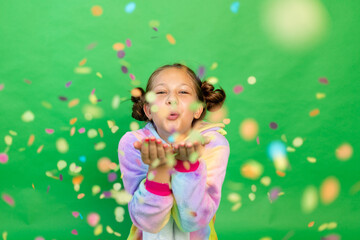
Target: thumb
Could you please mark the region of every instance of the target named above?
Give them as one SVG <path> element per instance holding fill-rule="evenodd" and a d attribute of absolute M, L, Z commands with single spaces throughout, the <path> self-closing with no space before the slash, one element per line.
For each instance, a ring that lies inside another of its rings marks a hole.
<path fill-rule="evenodd" d="M 141 148 L 141 143 L 139 141 L 135 141 L 137 142 L 134 142 L 133 146 L 137 149 L 140 150 Z"/>

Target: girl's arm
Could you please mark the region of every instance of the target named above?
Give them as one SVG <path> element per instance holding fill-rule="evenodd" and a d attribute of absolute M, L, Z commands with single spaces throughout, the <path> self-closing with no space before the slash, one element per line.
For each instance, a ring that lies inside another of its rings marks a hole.
<path fill-rule="evenodd" d="M 168 184 L 166 185 L 152 181 L 147 180 L 147 175 L 149 166 L 143 163 L 141 159 L 141 153 L 132 144 L 138 139 L 130 132 L 126 132 L 119 142 L 119 149 L 118 153 L 120 165 L 120 169 L 125 190 L 134 196 L 128 204 L 129 214 L 134 225 L 140 229 L 152 233 L 157 233 L 166 225 L 170 218 L 171 210 L 173 203 L 173 197 L 169 189 Z M 147 181 L 145 186 L 146 179 Z"/>
<path fill-rule="evenodd" d="M 219 132 L 217 132 L 206 135 L 213 139 L 207 144 L 201 157 L 198 166 L 195 170 L 187 172 L 177 172 L 172 175 L 171 182 L 172 190 L 176 203 L 172 209 L 172 215 L 179 229 L 185 232 L 192 232 L 200 229 L 208 225 L 218 209 L 221 197 L 221 191 L 223 182 L 225 177 L 226 169 L 230 152 L 229 144 L 226 138 Z"/>

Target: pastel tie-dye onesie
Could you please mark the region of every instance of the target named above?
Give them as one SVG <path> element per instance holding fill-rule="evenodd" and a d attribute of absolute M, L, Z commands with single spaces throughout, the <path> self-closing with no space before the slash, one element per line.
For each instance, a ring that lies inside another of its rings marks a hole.
<path fill-rule="evenodd" d="M 126 132 L 119 141 L 119 155 L 120 169 L 125 190 L 133 196 L 128 204 L 129 214 L 133 223 L 127 240 L 147 240 L 151 239 L 176 240 L 213 240 L 218 239 L 214 228 L 216 213 L 220 203 L 222 186 L 225 176 L 230 150 L 223 123 L 209 123 L 202 120 L 200 125 L 197 129 L 202 136 L 210 137 L 210 143 L 206 144 L 202 155 L 196 163 L 191 164 L 190 169 L 183 166 L 181 161 L 177 161 L 171 178 L 170 185 L 148 180 L 147 175 L 149 166 L 143 163 L 141 159 L 141 152 L 133 147 L 133 143 L 147 137 L 154 136 L 166 143 L 157 133 L 152 123 L 148 122 L 143 129 Z"/>

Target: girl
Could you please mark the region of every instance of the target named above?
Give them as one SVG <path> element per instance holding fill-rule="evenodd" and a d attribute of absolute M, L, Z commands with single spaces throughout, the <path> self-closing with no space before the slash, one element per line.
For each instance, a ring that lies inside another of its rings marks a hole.
<path fill-rule="evenodd" d="M 133 223 L 127 240 L 153 239 L 175 240 L 216 240 L 217 236 L 214 227 L 215 215 L 220 203 L 222 186 L 225 176 L 230 150 L 223 123 L 209 123 L 202 120 L 205 116 L 207 110 L 213 111 L 221 107 L 226 97 L 225 92 L 221 89 L 214 90 L 213 85 L 199 79 L 191 69 L 184 65 L 176 63 L 172 65 L 166 65 L 159 68 L 150 76 L 145 93 L 142 88 L 136 88 L 140 94 L 130 97 L 134 103 L 132 117 L 138 120 L 147 122 L 144 128 L 134 131 L 126 132 L 119 141 L 119 155 L 120 169 L 125 190 L 133 196 L 128 204 L 129 214 Z M 151 98 L 151 94 L 156 97 Z"/>

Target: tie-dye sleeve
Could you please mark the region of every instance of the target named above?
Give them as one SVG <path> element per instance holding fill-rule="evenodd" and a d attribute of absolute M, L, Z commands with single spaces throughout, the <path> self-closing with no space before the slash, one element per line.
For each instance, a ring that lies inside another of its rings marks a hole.
<path fill-rule="evenodd" d="M 152 233 L 157 233 L 166 225 L 170 218 L 172 205 L 173 205 L 173 197 L 169 189 L 168 184 L 163 184 L 154 182 L 147 180 L 148 165 L 144 164 L 141 159 L 141 152 L 134 148 L 133 143 L 138 140 L 131 132 L 127 132 L 120 140 L 118 148 L 119 148 L 118 154 L 124 189 L 133 196 L 131 200 L 128 204 L 129 214 L 134 225 L 140 229 Z"/>
<path fill-rule="evenodd" d="M 221 192 L 222 186 L 225 176 L 230 150 L 229 144 L 226 138 L 221 133 L 213 131 L 205 134 L 203 134 L 212 138 L 210 143 L 206 145 L 202 156 L 200 157 L 199 164 L 193 164 L 191 171 L 186 172 L 181 171 L 181 167 L 172 176 L 171 182 L 172 190 L 176 203 L 172 209 L 172 215 L 179 229 L 185 232 L 191 232 L 196 231 L 208 225 L 218 209 L 221 197 Z"/>

